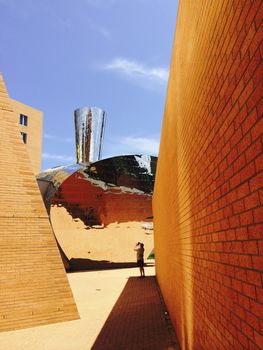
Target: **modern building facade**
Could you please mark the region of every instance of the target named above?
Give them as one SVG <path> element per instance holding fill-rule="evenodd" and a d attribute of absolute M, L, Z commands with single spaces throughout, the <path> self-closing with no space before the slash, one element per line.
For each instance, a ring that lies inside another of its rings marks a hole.
<path fill-rule="evenodd" d="M 128 156 L 118 156 L 83 165 L 77 164 L 70 166 L 62 167 L 45 172 L 38 176 L 38 180 L 54 232 L 60 248 L 66 269 L 77 270 L 96 268 L 102 268 L 135 266 L 135 254 L 133 249 L 137 241 L 143 242 L 145 246 L 145 257 L 149 255 L 153 248 L 153 236 L 152 197 L 157 161 L 156 157 L 141 155 L 130 155 Z"/>
<path fill-rule="evenodd" d="M 0 210 L 1 214 L 0 225 L 0 317 L 0 331 L 6 331 L 80 318 L 73 297 L 46 210 L 43 203 L 26 148 L 21 137 L 19 125 L 12 102 L 9 97 L 1 74 L 0 75 L 0 116 L 1 120 L 0 127 Z"/>
<path fill-rule="evenodd" d="M 149 155 L 137 155 L 117 156 L 106 159 L 100 159 L 105 123 L 105 113 L 102 109 L 95 107 L 84 107 L 74 111 L 77 163 L 70 165 L 49 169 L 38 175 L 37 179 L 43 198 L 58 244 L 65 268 L 69 270 L 135 266 L 135 254 L 133 250 L 136 242 L 140 241 L 145 244 L 145 253 L 147 258 L 153 249 L 152 196 L 157 162 L 157 158 Z"/>
<path fill-rule="evenodd" d="M 15 117 L 19 125 L 19 129 L 21 134 L 22 139 L 25 145 L 29 156 L 33 171 L 35 175 L 39 174 L 41 170 L 42 152 L 42 140 L 43 118 L 43 113 L 39 110 L 23 103 L 17 101 L 13 99 L 10 99 L 13 107 Z"/>
<path fill-rule="evenodd" d="M 210 1 L 179 1 L 179 7 L 163 125 L 153 202 L 157 278 L 170 315 L 175 326 L 182 350 L 234 350 L 263 349 L 263 279 L 263 233 L 262 187 L 263 183 L 262 150 L 262 55 L 262 21 L 263 1 L 234 1 L 230 0 Z"/>
<path fill-rule="evenodd" d="M 84 107 L 75 110 L 74 114 L 75 128 L 76 152 L 77 159 L 77 163 L 87 164 L 90 162 L 94 162 L 100 160 L 101 156 L 102 145 L 104 133 L 106 113 L 102 109 L 95 107 Z"/>

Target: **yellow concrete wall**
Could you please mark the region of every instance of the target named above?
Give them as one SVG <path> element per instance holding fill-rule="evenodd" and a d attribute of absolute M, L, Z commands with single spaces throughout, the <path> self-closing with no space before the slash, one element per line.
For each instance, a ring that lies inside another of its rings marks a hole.
<path fill-rule="evenodd" d="M 19 131 L 19 124 L 13 113 L 13 105 L 8 96 L 3 79 L 0 73 L 0 180 L 0 302 L 0 331 L 4 331 L 69 320 L 78 318 L 78 313 L 50 224 L 32 169 L 30 161 Z"/>
<path fill-rule="evenodd" d="M 157 278 L 183 350 L 252 349 L 263 349 L 262 319 L 263 311 L 263 289 L 262 282 L 263 262 L 262 159 L 262 27 L 263 1 L 240 0 L 236 1 L 228 0 L 207 1 L 199 0 L 180 0 L 167 95 L 153 201 L 156 264 Z"/>
<path fill-rule="evenodd" d="M 43 113 L 39 110 L 27 105 L 13 99 L 10 99 L 13 107 L 15 117 L 19 126 L 20 131 L 27 134 L 27 140 L 26 147 L 32 166 L 35 176 L 41 172 L 42 148 L 42 140 L 43 118 Z M 20 124 L 20 114 L 28 116 L 28 126 L 20 125 Z"/>

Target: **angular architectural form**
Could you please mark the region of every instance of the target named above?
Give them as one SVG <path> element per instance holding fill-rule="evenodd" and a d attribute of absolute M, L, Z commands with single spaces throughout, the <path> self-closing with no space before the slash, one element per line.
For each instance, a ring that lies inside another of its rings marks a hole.
<path fill-rule="evenodd" d="M 26 149 L 28 153 L 33 171 L 36 176 L 41 171 L 42 149 L 42 140 L 43 118 L 43 113 L 39 110 L 23 103 L 17 101 L 13 99 L 10 99 L 14 111 L 14 115 L 19 125 L 19 129 L 23 140 L 26 146 Z"/>
<path fill-rule="evenodd" d="M 262 275 L 263 271 L 262 150 L 262 26 L 263 1 L 234 1 L 230 0 L 208 1 L 191 1 L 180 1 L 167 96 L 154 194 L 154 221 L 157 276 L 163 295 L 183 350 L 250 349 L 263 349 L 263 298 Z"/>
<path fill-rule="evenodd" d="M 150 253 L 153 247 L 152 204 L 152 195 L 154 183 L 157 159 L 156 157 L 136 155 L 118 156 L 85 165 L 76 164 L 71 166 L 62 167 L 45 172 L 38 176 L 38 180 L 42 193 L 58 243 L 61 248 L 64 261 L 66 268 L 73 270 L 108 267 L 134 266 L 135 260 L 134 245 L 139 241 L 144 242 L 146 256 Z"/>
<path fill-rule="evenodd" d="M 1 213 L 0 228 L 0 256 L 1 260 L 0 269 L 0 331 L 4 331 L 75 319 L 79 317 L 59 253 L 51 226 L 37 186 L 27 151 L 20 134 L 18 121 L 13 111 L 13 105 L 9 98 L 1 74 L 0 77 L 0 115 L 1 119 L 0 128 L 0 199 L 0 209 Z"/>
<path fill-rule="evenodd" d="M 75 131 L 76 147 L 77 163 L 87 164 L 90 162 L 94 162 L 100 160 L 103 137 L 104 133 L 105 121 L 105 112 L 97 107 L 84 107 L 78 109 L 74 111 L 75 121 Z"/>

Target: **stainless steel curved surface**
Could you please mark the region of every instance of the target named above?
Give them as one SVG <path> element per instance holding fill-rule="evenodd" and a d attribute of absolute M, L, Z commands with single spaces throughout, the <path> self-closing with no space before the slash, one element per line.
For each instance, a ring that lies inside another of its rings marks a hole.
<path fill-rule="evenodd" d="M 62 183 L 70 176 L 74 173 L 84 168 L 84 166 L 79 164 L 73 164 L 71 165 L 54 167 L 46 170 L 38 175 L 37 176 L 37 182 L 45 205 L 48 213 L 50 212 L 50 205 L 52 200 L 55 193 L 59 188 Z"/>
<path fill-rule="evenodd" d="M 100 160 L 103 137 L 105 124 L 105 111 L 96 107 L 84 107 L 75 110 L 74 114 L 75 126 L 76 152 L 77 159 L 77 163 L 81 163 L 86 164 L 90 162 L 94 162 Z"/>
<path fill-rule="evenodd" d="M 156 157 L 145 155 L 125 155 L 105 159 L 89 164 L 83 165 L 79 164 L 52 169 L 40 175 L 37 180 L 50 181 L 50 184 L 43 196 L 47 209 L 50 214 L 50 220 L 57 240 L 61 248 L 70 262 L 70 269 L 77 270 L 95 268 L 117 267 L 127 266 L 135 261 L 133 246 L 136 242 L 143 242 L 145 246 L 145 257 L 149 255 L 153 248 L 153 232 L 152 199 L 157 161 Z"/>

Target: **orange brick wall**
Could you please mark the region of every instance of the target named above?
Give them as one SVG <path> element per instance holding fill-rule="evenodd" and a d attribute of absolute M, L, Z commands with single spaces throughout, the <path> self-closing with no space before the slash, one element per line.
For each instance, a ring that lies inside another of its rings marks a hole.
<path fill-rule="evenodd" d="M 7 94 L 3 80 L 0 73 L 0 180 L 0 307 L 0 331 L 4 331 L 69 320 L 78 318 L 78 313 L 68 282 L 46 211 L 44 207 L 27 152 L 20 135 L 18 122 L 14 115 L 12 104 Z"/>
<path fill-rule="evenodd" d="M 263 349 L 263 273 L 262 148 L 262 59 L 263 51 L 261 26 L 263 6 L 261 1 L 238 0 L 196 1 L 181 0 L 179 7 L 165 111 L 153 202 L 157 277 L 166 303 L 183 349 L 208 350 L 224 349 L 235 350 L 243 349 L 256 350 Z"/>

